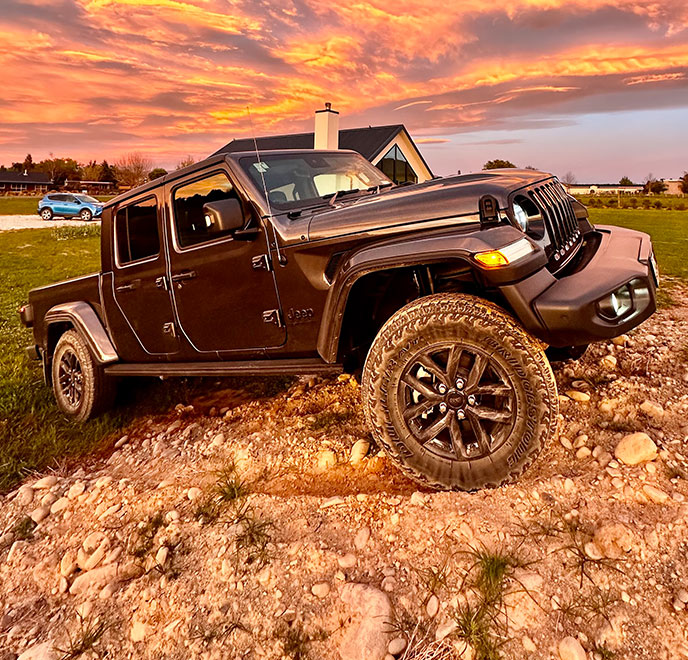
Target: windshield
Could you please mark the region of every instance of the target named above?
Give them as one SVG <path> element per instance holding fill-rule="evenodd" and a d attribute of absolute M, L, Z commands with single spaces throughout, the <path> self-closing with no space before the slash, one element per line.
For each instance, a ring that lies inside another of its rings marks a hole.
<path fill-rule="evenodd" d="M 291 209 L 310 205 L 336 195 L 341 196 L 393 184 L 385 175 L 360 155 L 349 153 L 320 153 L 315 152 L 311 154 L 292 154 L 276 155 L 266 154 L 259 159 L 255 156 L 241 158 L 240 163 L 245 172 L 249 175 L 258 189 L 263 191 L 263 177 L 267 188 L 270 205 L 280 209 Z"/>
<path fill-rule="evenodd" d="M 98 203 L 98 200 L 88 195 L 80 194 L 79 195 L 75 195 L 75 197 L 84 203 Z"/>

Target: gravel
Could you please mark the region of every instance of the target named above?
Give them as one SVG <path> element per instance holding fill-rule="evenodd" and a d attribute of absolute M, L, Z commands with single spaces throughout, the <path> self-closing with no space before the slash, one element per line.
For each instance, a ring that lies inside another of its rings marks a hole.
<path fill-rule="evenodd" d="M 74 219 L 56 219 L 49 221 L 44 221 L 37 215 L 0 215 L 0 231 L 4 231 L 22 229 L 37 229 L 50 228 L 56 226 L 60 226 L 71 225 L 78 226 L 91 224 L 91 222 L 86 222 Z"/>

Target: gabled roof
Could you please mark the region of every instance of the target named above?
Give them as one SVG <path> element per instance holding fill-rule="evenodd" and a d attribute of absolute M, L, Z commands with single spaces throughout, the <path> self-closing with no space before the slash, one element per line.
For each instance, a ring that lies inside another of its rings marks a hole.
<path fill-rule="evenodd" d="M 357 151 L 367 159 L 372 160 L 380 154 L 381 150 L 401 132 L 406 130 L 402 124 L 384 126 L 370 126 L 366 128 L 343 129 L 339 131 L 339 148 Z M 258 149 L 262 151 L 281 149 L 314 149 L 314 132 L 304 133 L 260 137 L 256 138 Z M 254 138 L 243 138 L 233 140 L 212 155 L 255 150 Z"/>
<path fill-rule="evenodd" d="M 41 172 L 29 172 L 25 175 L 23 172 L 11 171 L 0 172 L 0 183 L 23 183 L 48 184 L 52 181 L 48 173 Z"/>

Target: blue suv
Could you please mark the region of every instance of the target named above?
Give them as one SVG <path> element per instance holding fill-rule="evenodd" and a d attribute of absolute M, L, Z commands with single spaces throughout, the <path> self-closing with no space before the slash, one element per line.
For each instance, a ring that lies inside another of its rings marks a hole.
<path fill-rule="evenodd" d="M 43 197 L 38 204 L 38 212 L 42 219 L 47 221 L 56 216 L 71 218 L 79 218 L 84 221 L 89 221 L 95 218 L 99 218 L 102 213 L 103 204 L 91 196 L 83 194 L 59 193 L 52 193 Z"/>

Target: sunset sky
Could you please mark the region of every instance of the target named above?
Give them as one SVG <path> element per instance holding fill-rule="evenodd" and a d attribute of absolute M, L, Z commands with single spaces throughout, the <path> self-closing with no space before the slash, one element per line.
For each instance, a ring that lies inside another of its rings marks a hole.
<path fill-rule="evenodd" d="M 341 128 L 404 122 L 436 174 L 478 170 L 486 160 L 498 157 L 558 173 L 572 171 L 581 182 L 612 182 L 625 175 L 640 181 L 651 171 L 658 177 L 675 178 L 688 169 L 688 1 L 647 2 L 628 0 L 460 0 L 444 5 L 433 0 L 354 0 L 343 4 L 311 0 L 0 0 L 0 163 L 8 164 L 30 152 L 35 161 L 53 155 L 100 160 L 132 151 L 145 152 L 159 165 L 171 167 L 187 153 L 202 158 L 233 138 L 251 135 L 247 106 L 257 135 L 313 130 L 313 112 L 329 100 L 341 113 Z"/>

